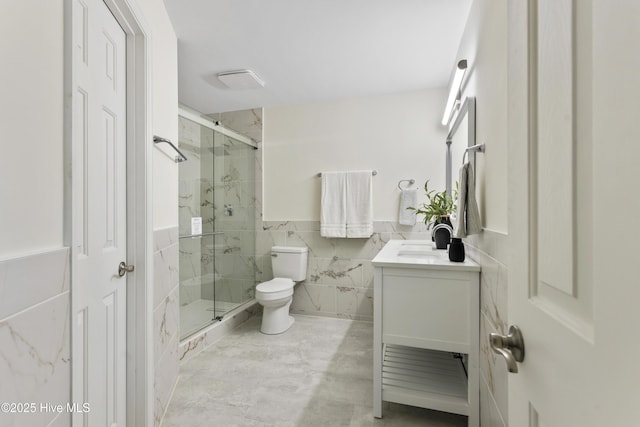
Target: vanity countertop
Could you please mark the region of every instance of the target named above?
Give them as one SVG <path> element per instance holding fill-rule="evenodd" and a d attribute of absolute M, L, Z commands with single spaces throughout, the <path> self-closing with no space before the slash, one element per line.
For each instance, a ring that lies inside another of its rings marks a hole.
<path fill-rule="evenodd" d="M 463 263 L 449 261 L 447 250 L 443 250 L 435 249 L 432 241 L 428 240 L 390 240 L 377 255 L 372 261 L 374 267 L 399 267 L 461 271 L 480 271 L 481 269 L 479 265 L 467 257 Z"/>

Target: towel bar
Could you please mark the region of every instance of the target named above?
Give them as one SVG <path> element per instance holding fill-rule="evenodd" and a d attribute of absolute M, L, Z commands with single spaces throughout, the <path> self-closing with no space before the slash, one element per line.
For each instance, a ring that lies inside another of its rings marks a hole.
<path fill-rule="evenodd" d="M 376 171 L 378 170 L 372 170 L 372 175 L 375 176 L 376 176 L 378 172 Z M 317 177 L 321 177 L 322 175 L 322 174 L 320 171 L 317 175 Z"/>
<path fill-rule="evenodd" d="M 182 162 L 187 160 L 186 156 L 169 140 L 158 136 L 154 136 L 153 139 L 154 144 L 162 143 L 166 143 L 170 145 L 178 154 L 173 160 L 177 163 Z"/>
<path fill-rule="evenodd" d="M 403 190 L 402 186 L 401 188 L 401 183 L 405 182 L 409 182 L 409 186 L 408 184 L 407 188 L 415 183 L 415 180 L 413 179 L 403 179 L 405 180 L 400 180 L 398 183 L 398 188 L 401 190 Z"/>
<path fill-rule="evenodd" d="M 467 153 L 471 151 L 474 152 L 484 152 L 485 150 L 485 144 L 477 144 L 466 148 L 463 155 L 462 163 L 464 164 Z"/>

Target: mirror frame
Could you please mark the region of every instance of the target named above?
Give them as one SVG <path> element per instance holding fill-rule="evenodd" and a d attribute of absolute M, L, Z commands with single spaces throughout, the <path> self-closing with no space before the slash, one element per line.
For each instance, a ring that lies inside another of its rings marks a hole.
<path fill-rule="evenodd" d="M 446 139 L 447 148 L 446 163 L 446 194 L 450 197 L 452 197 L 452 169 L 453 167 L 451 151 L 451 144 L 455 134 L 466 117 L 467 119 L 467 148 L 476 144 L 476 137 L 475 133 L 476 127 L 476 101 L 475 97 L 467 97 L 460 108 L 450 129 Z M 469 160 L 473 162 L 473 166 L 475 171 L 475 152 L 468 152 Z M 474 158 L 471 160 L 471 155 Z"/>

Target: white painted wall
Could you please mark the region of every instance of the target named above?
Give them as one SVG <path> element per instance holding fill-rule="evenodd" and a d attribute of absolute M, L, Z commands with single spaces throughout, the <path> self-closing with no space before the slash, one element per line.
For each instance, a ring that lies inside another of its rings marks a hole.
<path fill-rule="evenodd" d="M 320 179 L 316 174 L 321 171 L 340 170 L 375 169 L 379 173 L 374 179 L 374 221 L 397 221 L 399 196 L 398 180 L 414 178 L 420 188 L 428 178 L 433 188 L 444 190 L 445 177 L 446 129 L 439 123 L 446 100 L 446 88 L 425 90 L 345 99 L 301 105 L 264 108 L 264 220 L 320 220 Z"/>
<path fill-rule="evenodd" d="M 503 1 L 474 0 L 457 55 L 457 59 L 467 59 L 468 65 L 462 96 L 476 96 L 476 143 L 486 143 L 486 154 L 477 154 L 477 197 L 484 228 L 503 233 L 507 232 L 507 88 L 507 3 Z M 453 159 L 454 170 L 461 160 Z"/>
<path fill-rule="evenodd" d="M 0 258 L 9 258 L 17 254 L 62 246 L 63 239 L 63 0 L 30 0 L 26 1 L 0 1 L 0 51 L 3 63 L 0 73 Z"/>
<path fill-rule="evenodd" d="M 177 39 L 162 0 L 138 0 L 152 36 L 151 51 L 153 130 L 154 135 L 170 139 L 177 146 L 178 136 Z M 178 165 L 174 162 L 175 152 L 166 144 L 161 144 L 153 150 L 152 162 L 153 172 L 153 226 L 155 230 L 178 225 Z"/>
<path fill-rule="evenodd" d="M 0 258 L 62 246 L 63 242 L 63 97 L 64 47 L 63 0 L 0 1 L 0 49 L 4 66 L 0 67 L 0 128 L 2 132 L 0 166 Z M 138 0 L 153 37 L 151 57 L 153 82 L 153 132 L 177 141 L 177 40 L 161 0 Z M 177 165 L 158 150 L 154 150 L 153 159 L 154 229 L 177 225 Z"/>
<path fill-rule="evenodd" d="M 596 360 L 600 368 L 595 374 L 595 401 L 598 405 L 597 414 L 592 425 L 639 425 L 640 417 L 637 406 L 638 381 L 640 377 L 637 358 L 640 353 L 640 340 L 628 338 L 629 330 L 640 323 L 638 272 L 638 213 L 640 209 L 637 182 L 638 160 L 640 156 L 640 128 L 638 124 L 638 113 L 640 58 L 637 54 L 637 41 L 640 37 L 640 3 L 633 0 L 617 2 L 615 7 L 607 0 L 593 0 L 592 80 L 593 94 L 593 150 L 592 155 L 593 177 L 593 250 L 594 311 L 595 337 L 598 342 Z M 611 216 L 627 218 L 629 227 L 625 227 L 623 232 L 610 232 Z M 623 344 L 624 355 L 610 350 Z"/>
<path fill-rule="evenodd" d="M 481 349 L 489 348 L 488 337 L 489 332 L 506 333 L 504 321 L 508 313 L 508 281 L 509 253 L 508 240 L 507 153 L 507 1 L 474 0 L 457 55 L 457 59 L 467 59 L 468 67 L 463 88 L 463 97 L 476 96 L 476 143 L 485 143 L 486 152 L 477 154 L 476 180 L 477 184 L 477 197 L 484 228 L 483 232 L 465 239 L 468 254 L 482 266 L 481 313 L 481 328 L 480 345 Z M 480 389 L 481 425 L 500 427 L 508 426 L 508 379 L 503 360 L 481 351 L 480 361 L 481 373 Z M 459 167 L 461 159 L 453 158 L 453 166 Z"/>

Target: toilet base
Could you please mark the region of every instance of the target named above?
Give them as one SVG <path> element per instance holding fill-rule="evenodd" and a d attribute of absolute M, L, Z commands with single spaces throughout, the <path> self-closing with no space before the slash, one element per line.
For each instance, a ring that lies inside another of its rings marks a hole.
<path fill-rule="evenodd" d="M 289 302 L 279 307 L 273 307 L 265 306 L 263 310 L 262 323 L 261 322 L 260 332 L 270 335 L 274 335 L 284 333 L 291 327 L 294 322 L 294 318 L 289 315 L 289 308 L 291 304 L 291 299 Z"/>

